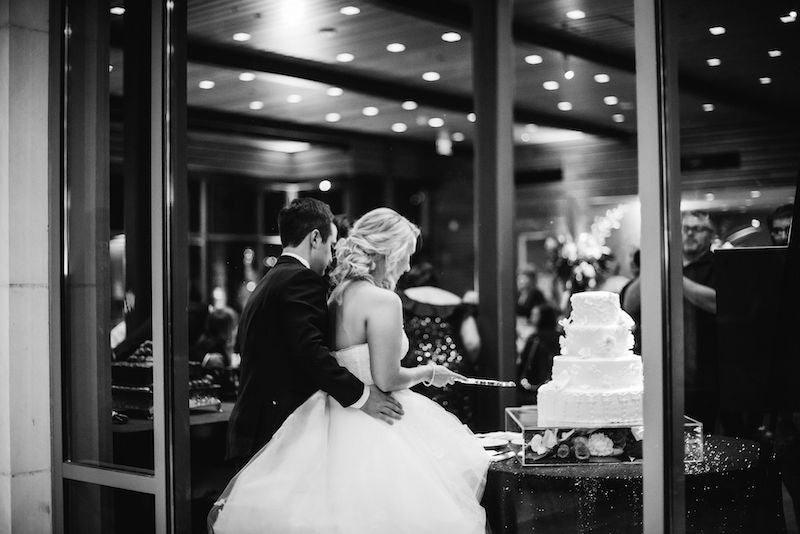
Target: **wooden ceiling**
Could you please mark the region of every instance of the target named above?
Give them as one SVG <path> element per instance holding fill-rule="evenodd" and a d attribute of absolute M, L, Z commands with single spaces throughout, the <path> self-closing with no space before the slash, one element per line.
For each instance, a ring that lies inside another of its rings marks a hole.
<path fill-rule="evenodd" d="M 472 79 L 469 0 L 188 0 L 188 102 L 192 108 L 225 113 L 230 120 L 266 119 L 330 130 L 430 141 L 443 134 L 454 138 L 454 143 L 471 143 L 474 123 L 467 117 L 471 111 Z M 515 142 L 519 144 L 545 139 L 550 127 L 567 128 L 601 136 L 631 138 L 636 125 L 633 0 L 518 0 L 514 1 Z M 780 19 L 797 6 L 788 0 L 746 2 L 677 0 L 671 4 L 681 72 L 681 124 L 685 126 L 720 126 L 748 121 L 784 121 L 797 118 L 800 81 L 798 22 L 781 23 Z M 385 48 L 391 43 L 402 43 L 406 50 L 395 54 Z M 586 17 L 572 20 L 565 13 L 579 8 Z M 445 42 L 441 35 L 457 31 L 459 41 Z M 426 71 L 440 74 L 439 81 L 423 81 Z M 709 27 L 725 26 L 724 35 L 711 35 Z M 401 105 L 406 99 L 418 103 L 417 109 L 404 109 Z M 339 11 L 346 6 L 358 8 L 358 14 L 346 15 Z M 539 64 L 529 64 L 524 58 L 534 54 L 542 58 Z M 341 53 L 353 54 L 352 62 L 336 61 Z M 545 90 L 545 81 L 558 81 L 557 90 Z M 214 81 L 213 89 L 200 89 L 200 81 Z M 609 75 L 607 84 L 594 81 L 597 74 Z M 558 109 L 560 101 L 572 104 L 569 112 Z M 713 67 L 706 63 L 709 58 L 719 58 L 721 65 Z M 250 34 L 247 41 L 233 40 L 238 33 Z M 121 77 L 122 64 L 117 66 L 111 80 Z M 367 107 L 377 108 L 377 115 L 364 115 Z M 255 75 L 248 81 L 239 80 L 243 72 Z M 769 57 L 768 50 L 781 50 L 781 56 Z M 575 72 L 573 79 L 564 79 L 566 69 Z M 703 104 L 714 104 L 713 112 L 704 111 Z M 771 83 L 763 85 L 758 79 L 767 77 Z M 327 92 L 335 86 L 342 94 Z"/>

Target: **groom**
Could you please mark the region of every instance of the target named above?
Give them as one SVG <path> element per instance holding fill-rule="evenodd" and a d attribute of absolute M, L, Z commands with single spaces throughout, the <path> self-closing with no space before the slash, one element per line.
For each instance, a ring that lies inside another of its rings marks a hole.
<path fill-rule="evenodd" d="M 241 354 L 240 389 L 229 423 L 227 457 L 241 467 L 265 445 L 290 414 L 318 390 L 325 391 L 343 406 L 361 410 L 390 424 L 402 416 L 402 408 L 398 402 L 374 386 L 367 386 L 339 364 L 329 351 L 328 344 L 329 319 L 326 301 L 327 289 L 322 274 L 330 262 L 332 249 L 337 237 L 332 213 L 327 204 L 312 198 L 299 198 L 281 210 L 278 219 L 279 230 L 284 249 L 280 259 L 255 288 L 244 309 L 239 323 L 237 344 Z"/>

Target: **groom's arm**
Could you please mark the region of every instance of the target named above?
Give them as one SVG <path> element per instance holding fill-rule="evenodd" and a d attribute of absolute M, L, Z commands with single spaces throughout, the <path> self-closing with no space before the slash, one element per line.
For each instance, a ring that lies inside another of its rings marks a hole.
<path fill-rule="evenodd" d="M 359 408 L 368 400 L 369 390 L 361 381 L 336 361 L 325 342 L 328 316 L 324 281 L 310 270 L 304 270 L 289 279 L 284 289 L 285 307 L 283 318 L 287 343 L 292 361 L 298 365 L 311 380 L 315 386 L 331 395 L 343 406 Z"/>

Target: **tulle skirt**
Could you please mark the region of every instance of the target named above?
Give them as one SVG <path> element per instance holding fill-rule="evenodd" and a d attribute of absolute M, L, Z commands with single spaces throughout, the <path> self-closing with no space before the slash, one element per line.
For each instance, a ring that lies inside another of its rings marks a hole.
<path fill-rule="evenodd" d="M 480 504 L 489 462 L 487 454 L 466 426 L 431 400 L 407 389 L 393 394 L 403 406 L 405 416 L 393 425 L 375 419 L 359 410 L 344 408 L 334 399 L 319 391 L 291 415 L 271 440 L 232 480 L 208 518 L 215 534 L 273 533 L 286 534 L 326 533 L 345 534 L 438 533 L 481 534 L 485 532 L 485 513 Z"/>

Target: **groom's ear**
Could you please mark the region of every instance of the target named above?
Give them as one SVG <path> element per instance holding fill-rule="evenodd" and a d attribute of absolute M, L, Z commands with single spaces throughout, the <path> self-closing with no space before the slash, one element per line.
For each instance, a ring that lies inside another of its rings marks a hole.
<path fill-rule="evenodd" d="M 313 247 L 317 241 L 318 239 L 321 244 L 323 242 L 322 238 L 321 233 L 318 229 L 313 229 L 309 234 L 309 241 Z"/>

